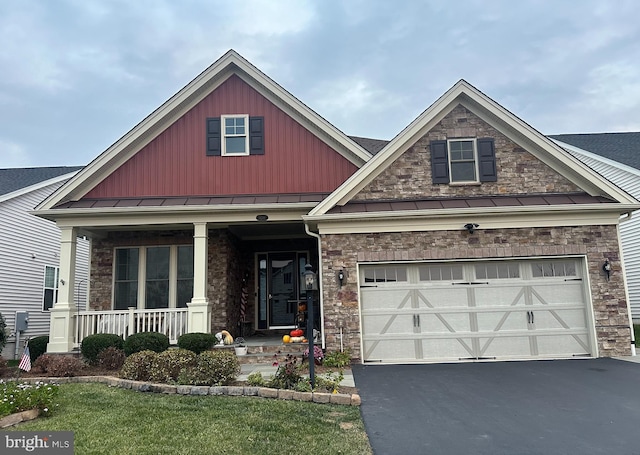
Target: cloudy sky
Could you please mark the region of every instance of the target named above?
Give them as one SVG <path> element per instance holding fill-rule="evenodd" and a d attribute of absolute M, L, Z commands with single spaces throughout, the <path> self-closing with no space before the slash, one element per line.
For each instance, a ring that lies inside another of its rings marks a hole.
<path fill-rule="evenodd" d="M 629 131 L 640 131 L 640 2 L 636 0 L 479 0 L 435 1 L 343 0 L 287 1 L 271 0 L 234 2 L 213 0 L 1 0 L 0 11 L 0 167 L 85 165 L 232 47 L 278 83 L 347 134 L 389 140 L 462 77 L 544 134 Z"/>

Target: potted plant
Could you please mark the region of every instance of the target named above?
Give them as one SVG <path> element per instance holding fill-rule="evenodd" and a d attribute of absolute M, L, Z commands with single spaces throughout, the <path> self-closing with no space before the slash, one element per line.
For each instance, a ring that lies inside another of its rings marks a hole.
<path fill-rule="evenodd" d="M 240 337 L 237 337 L 235 341 L 234 346 L 235 352 L 237 356 L 242 356 L 247 355 L 247 349 L 244 338 Z"/>

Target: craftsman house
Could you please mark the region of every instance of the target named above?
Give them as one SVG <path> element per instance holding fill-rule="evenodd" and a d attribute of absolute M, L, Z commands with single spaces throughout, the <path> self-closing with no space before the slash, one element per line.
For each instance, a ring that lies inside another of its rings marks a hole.
<path fill-rule="evenodd" d="M 349 348 L 354 359 L 366 362 L 422 362 L 488 359 L 526 359 L 611 356 L 631 353 L 630 319 L 618 237 L 620 218 L 640 207 L 637 201 L 463 80 L 453 86 L 389 143 L 344 135 L 235 52 L 228 52 L 98 157 L 38 207 L 37 215 L 55 221 L 62 230 L 59 299 L 52 311 L 49 352 L 67 352 L 85 335 L 99 331 L 126 335 L 144 330 L 160 330 L 174 340 L 182 333 L 227 329 L 236 334 L 244 327 L 267 334 L 296 326 L 296 312 L 307 297 L 299 279 L 307 263 L 319 274 L 320 292 L 317 319 L 323 345 L 328 349 Z M 90 311 L 77 313 L 73 303 L 76 240 L 80 234 L 91 239 Z"/>

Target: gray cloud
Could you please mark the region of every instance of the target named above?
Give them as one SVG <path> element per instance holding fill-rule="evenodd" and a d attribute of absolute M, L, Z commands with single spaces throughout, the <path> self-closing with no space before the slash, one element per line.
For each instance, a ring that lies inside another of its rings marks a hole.
<path fill-rule="evenodd" d="M 36 165 L 75 165 L 89 162 L 231 47 L 235 49 L 306 104 L 347 134 L 383 138 L 392 138 L 461 77 L 545 134 L 640 130 L 640 68 L 635 59 L 640 53 L 640 29 L 636 24 L 640 6 L 635 0 L 610 2 L 591 0 L 574 1 L 494 0 L 388 2 L 375 0 L 246 1 L 239 5 L 224 2 L 151 0 L 129 1 L 27 0 L 0 3 L 0 86 L 0 167 Z"/>

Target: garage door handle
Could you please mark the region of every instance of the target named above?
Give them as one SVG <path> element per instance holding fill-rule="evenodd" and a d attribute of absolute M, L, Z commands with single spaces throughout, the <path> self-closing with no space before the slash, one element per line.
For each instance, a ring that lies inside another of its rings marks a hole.
<path fill-rule="evenodd" d="M 417 326 L 416 321 L 416 316 L 414 313 L 413 318 L 413 327 L 416 327 Z"/>
<path fill-rule="evenodd" d="M 533 322 L 531 320 L 531 312 L 529 311 L 527 311 L 527 322 L 529 323 Z"/>
<path fill-rule="evenodd" d="M 534 321 L 534 314 L 532 310 L 531 312 L 531 322 L 533 325 Z"/>

